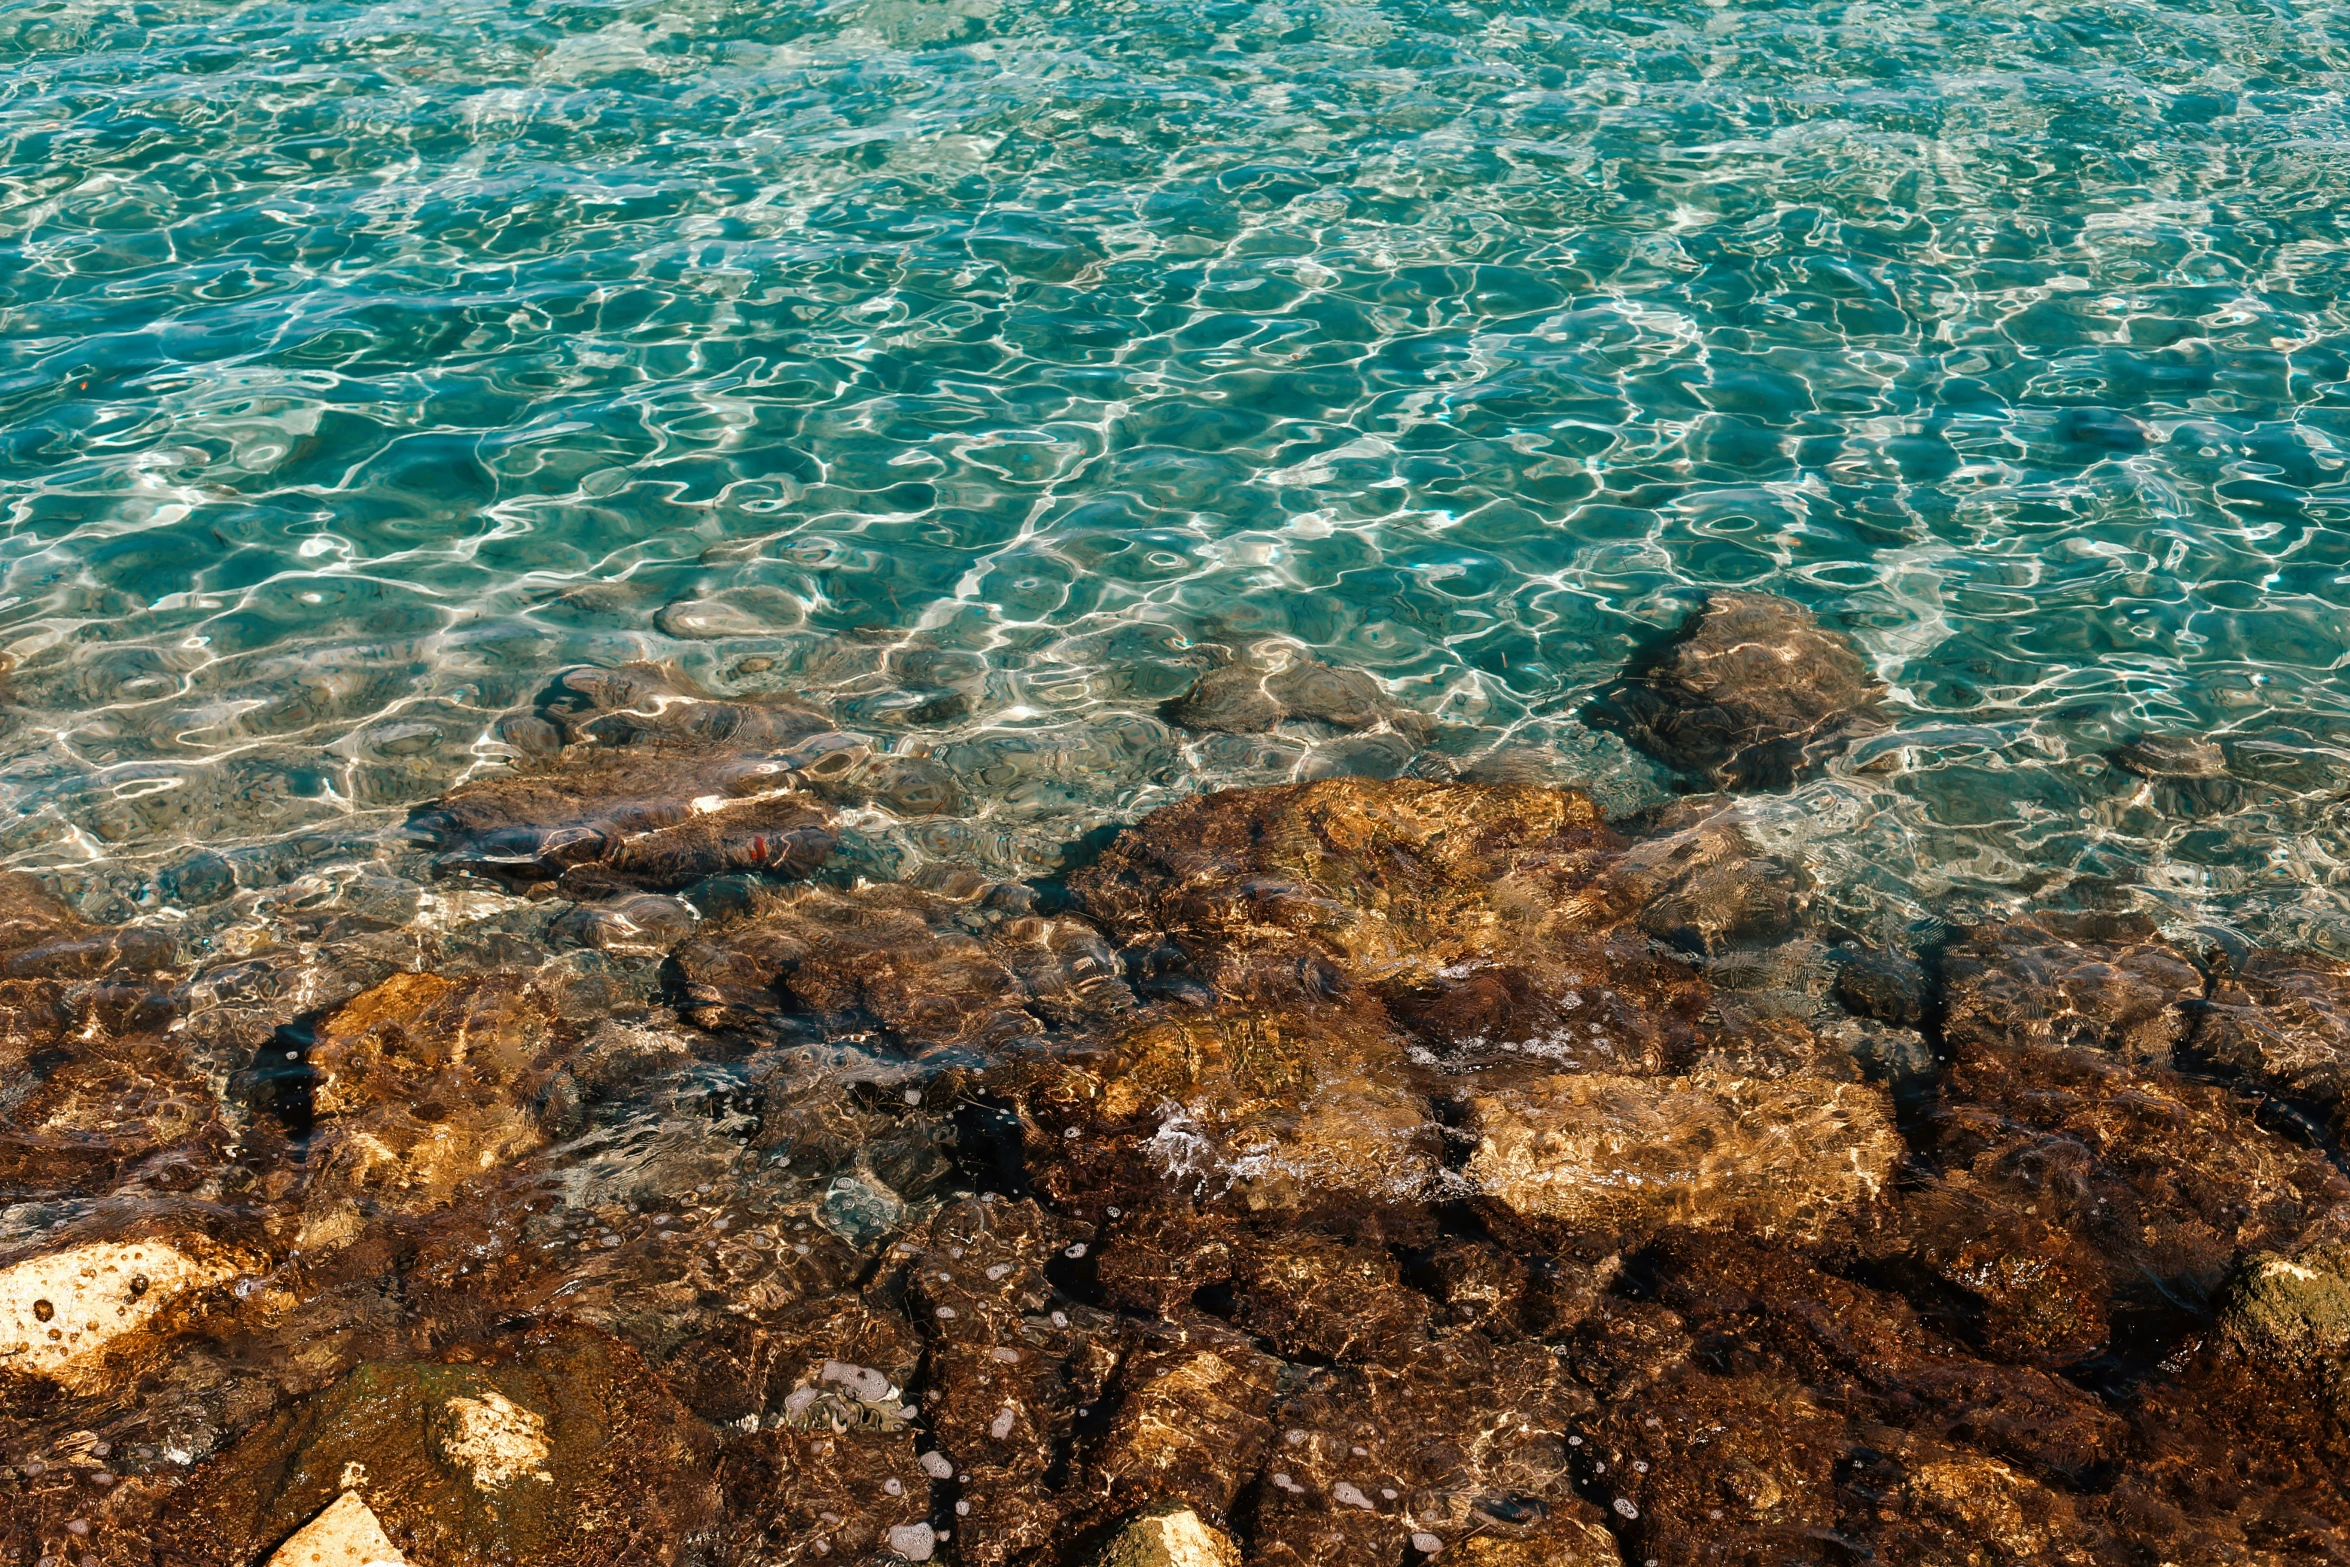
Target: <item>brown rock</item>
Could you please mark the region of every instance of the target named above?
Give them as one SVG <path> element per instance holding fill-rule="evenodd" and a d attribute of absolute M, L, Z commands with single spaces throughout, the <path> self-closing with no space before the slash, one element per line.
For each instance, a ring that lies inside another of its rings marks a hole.
<path fill-rule="evenodd" d="M 1191 1321 L 1137 1347 L 1124 1359 L 1104 1396 L 1111 1407 L 1102 1434 L 1080 1446 L 1076 1487 L 1096 1512 L 1114 1516 L 1140 1508 L 1178 1504 L 1190 1508 L 1214 1525 L 1228 1518 L 1243 1485 L 1255 1472 L 1273 1437 L 1268 1418 L 1279 1364 L 1252 1349 L 1241 1336 Z"/>
<path fill-rule="evenodd" d="M 2209 1005 L 2195 1028 L 2192 1041 L 2196 1054 L 2240 1074 L 2270 1092 L 2316 1106 L 2332 1120 L 2337 1136 L 2350 1124 L 2350 966 L 2311 954 L 2258 952 L 2243 967 L 2214 986 Z"/>
<path fill-rule="evenodd" d="M 1164 1191 L 1261 1207 L 1366 1197 L 1389 1203 L 1414 1200 L 1441 1180 L 1438 1133 L 1403 1043 L 1372 1013 L 1293 1009 L 1257 1013 L 1171 1009 L 1140 1015 L 1098 1058 L 1034 1069 L 1021 1092 L 1045 1140 L 1032 1157 L 1040 1180 L 1058 1199 L 1087 1212 L 1122 1194 L 1136 1206 Z"/>
<path fill-rule="evenodd" d="M 1498 908 L 1494 881 L 1530 851 L 1608 853 L 1616 845 L 1587 796 L 1538 788 L 1344 778 L 1270 789 L 1235 790 L 1194 798 L 1153 813 L 1071 882 L 1086 909 L 1130 940 L 1156 933 L 1177 943 L 1218 991 L 1243 996 L 1256 968 L 1265 984 L 1315 984 L 1312 970 L 1327 970 L 1335 983 L 1409 983 L 1465 961 L 1491 957 L 1509 931 Z"/>
<path fill-rule="evenodd" d="M 190 1191 L 218 1172 L 232 1137 L 211 1084 L 192 1067 L 184 1035 L 138 1034 L 124 1039 L 95 1026 L 47 1035 L 53 1012 L 32 999 L 17 1012 L 17 1026 L 0 1037 L 0 1101 L 8 1115 L 0 1127 L 0 1190 L 17 1197 L 94 1195 L 130 1188 L 154 1191 Z M 5 983 L 45 986 L 45 981 Z"/>
<path fill-rule="evenodd" d="M 1566 1426 L 1592 1409 L 1591 1397 L 1569 1379 L 1556 1351 L 1529 1343 L 1495 1344 L 1476 1334 L 1455 1334 L 1436 1339 L 1397 1339 L 1361 1363 L 1305 1375 L 1274 1410 L 1275 1439 L 1257 1483 L 1253 1559 L 1288 1564 L 1396 1560 L 1419 1534 L 1444 1544 L 1487 1533 L 1522 1542 L 1575 1543 L 1595 1516 L 1575 1495 Z"/>
<path fill-rule="evenodd" d="M 2212 1300 L 2242 1255 L 2256 1249 L 2284 1250 L 2350 1203 L 2350 1185 L 2320 1157 L 2260 1127 L 2219 1088 L 2130 1064 L 2100 1050 L 1996 1045 L 1962 1048 L 1920 1130 L 1953 1187 L 2062 1230 L 2105 1263 L 2107 1292 L 2117 1305 L 2169 1314 Z"/>
<path fill-rule="evenodd" d="M 2186 1008 L 2203 995 L 2204 979 L 2196 964 L 2149 932 L 2091 925 L 2076 932 L 2046 920 L 1987 925 L 1969 931 L 1945 952 L 1941 965 L 1946 998 L 1945 1035 L 1954 1042 L 2083 1045 L 2114 1051 L 2136 1061 L 2166 1065 L 2187 1030 Z"/>
<path fill-rule="evenodd" d="M 1377 1360 L 1414 1346 L 1427 1330 L 1430 1313 L 1426 1297 L 1401 1285 L 1399 1269 L 1386 1251 L 1362 1244 L 1348 1245 L 1306 1232 L 1256 1237 L 1240 1248 L 1234 1320 L 1286 1359 L 1326 1363 L 1362 1359 Z"/>
<path fill-rule="evenodd" d="M 1956 1456 L 1919 1463 L 1907 1471 L 1898 1494 L 1901 1516 L 1897 1527 L 1905 1555 L 1978 1567 L 2023 1567 L 2027 1564 L 2088 1564 L 2110 1559 L 2098 1549 L 2104 1543 L 2084 1527 L 2071 1500 L 1997 1460 L 1973 1456 Z"/>
<path fill-rule="evenodd" d="M 1589 1487 L 1604 1497 L 1633 1560 L 1654 1559 L 1677 1567 L 1705 1561 L 1765 1561 L 1795 1552 L 1840 1521 L 1835 1471 L 1849 1441 L 1845 1423 L 1807 1389 L 1762 1374 L 1729 1377 L 1683 1374 L 1641 1399 L 1609 1407 L 1587 1430 L 1587 1450 L 1593 1461 Z"/>
<path fill-rule="evenodd" d="M 1345 778 L 1273 789 L 1227 791 L 1156 811 L 1071 882 L 1087 909 L 1137 949 L 1172 953 L 1216 994 L 1266 1004 L 1325 1001 L 1367 989 L 1387 1000 L 1408 1028 L 1445 1053 L 1530 1051 L 1572 1066 L 1651 1072 L 1688 1055 L 1708 991 L 1686 964 L 1658 957 L 1633 918 L 1670 887 L 1690 894 L 1669 925 L 1692 923 L 1724 940 L 1745 916 L 1699 911 L 1713 905 L 1690 878 L 1725 873 L 1725 836 L 1714 830 L 1638 859 L 1580 793 L 1523 786 Z"/>
<path fill-rule="evenodd" d="M 1637 662 L 1593 704 L 1590 721 L 1620 730 L 1631 742 L 1677 768 L 1706 775 L 1717 787 L 1777 789 L 1812 774 L 1856 737 L 1883 730 L 1882 687 L 1847 638 L 1822 628 L 1811 613 L 1785 599 L 1758 593 L 1717 591 L 1686 621 L 1671 643 Z"/>
<path fill-rule="evenodd" d="M 534 1101 L 559 1068 L 570 1041 L 526 976 L 398 975 L 340 1007 L 323 1021 L 307 1061 L 316 1073 L 311 1106 L 318 1120 L 305 1205 L 304 1244 L 311 1247 L 347 1243 L 369 1212 L 421 1213 L 449 1202 L 462 1184 L 500 1170 L 544 1144 Z"/>
<path fill-rule="evenodd" d="M 690 1537 L 717 1520 L 707 1438 L 631 1350 L 604 1336 L 576 1328 L 533 1332 L 505 1356 L 474 1362 L 372 1362 L 359 1366 L 326 1392 L 267 1418 L 228 1452 L 195 1473 L 160 1542 L 183 1560 L 245 1564 L 347 1492 L 356 1492 L 411 1560 L 434 1562 L 521 1559 L 553 1566 L 676 1562 Z"/>
<path fill-rule="evenodd" d="M 991 1049 L 1056 1028 L 1105 1023 L 1133 1006 L 1114 954 L 1091 924 L 1073 917 L 1042 917 L 989 906 L 976 896 L 956 898 L 897 885 L 842 892 L 813 887 L 782 890 L 761 901 L 758 913 L 705 931 L 676 951 L 685 1005 L 704 1026 L 760 1026 L 787 1006 L 818 1016 L 830 1034 L 881 1033 L 904 1049 L 921 1050 L 949 1045 Z"/>
<path fill-rule="evenodd" d="M 569 896 L 595 897 L 630 888 L 669 891 L 713 875 L 744 871 L 803 877 L 830 853 L 835 841 L 831 812 L 805 792 L 785 762 L 729 753 L 707 754 L 632 746 L 571 754 L 537 772 L 491 774 L 460 785 L 412 817 L 411 828 L 438 849 L 443 867 L 474 872 L 517 886 L 555 881 Z"/>
<path fill-rule="evenodd" d="M 1587 1508 L 1588 1516 L 1574 1516 L 1565 1527 L 1544 1538 L 1520 1539 L 1489 1535 L 1472 1536 L 1459 1547 L 1455 1560 L 1477 1567 L 1621 1567 L 1622 1559 L 1614 1536 L 1600 1519 L 1597 1508 Z"/>
<path fill-rule="evenodd" d="M 1822 1403 L 1886 1425 L 1988 1450 L 2051 1477 L 2072 1480 L 2119 1463 L 2129 1435 L 2123 1421 L 2091 1394 L 2043 1370 L 1981 1361 L 1963 1342 L 1934 1332 L 1900 1295 L 1842 1278 L 1783 1248 L 1720 1233 L 1669 1233 L 1644 1259 L 1656 1272 L 1657 1309 L 1669 1309 L 1702 1363 L 1724 1374 L 1788 1377 L 1813 1390 Z M 1576 1342 L 1602 1344 L 1603 1338 L 1587 1334 Z"/>
<path fill-rule="evenodd" d="M 919 1463 L 916 1438 L 910 1431 L 830 1433 L 777 1430 L 760 1432 L 729 1445 L 718 1470 L 725 1500 L 718 1560 L 741 1567 L 867 1561 L 883 1555 L 893 1537 L 908 1539 L 918 1530 L 927 1532 L 931 1506 L 931 1478 Z"/>
<path fill-rule="evenodd" d="M 1805 1077 L 1772 1082 L 1720 1077 L 1638 1078 L 1590 1074 L 1549 1077 L 1473 1096 L 1469 1105 L 1479 1142 L 1464 1171 L 1487 1201 L 1521 1218 L 1597 1235 L 1637 1231 L 1669 1224 L 1742 1227 L 1763 1233 L 1815 1238 L 1842 1211 L 1877 1194 L 1905 1152 L 1881 1088 Z"/>

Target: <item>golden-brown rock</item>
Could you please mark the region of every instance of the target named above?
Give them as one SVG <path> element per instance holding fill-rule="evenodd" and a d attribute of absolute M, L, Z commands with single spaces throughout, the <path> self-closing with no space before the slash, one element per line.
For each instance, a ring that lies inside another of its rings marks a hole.
<path fill-rule="evenodd" d="M 534 1100 L 556 1072 L 572 1040 L 527 976 L 397 975 L 345 1004 L 323 1020 L 306 1061 L 315 1074 L 310 1103 L 316 1121 L 302 1240 L 309 1247 L 346 1244 L 371 1212 L 418 1214 L 450 1202 L 462 1184 L 502 1169 L 545 1143 Z"/>
<path fill-rule="evenodd" d="M 1085 1210 L 1123 1192 L 1175 1191 L 1210 1199 L 1232 1195 L 1246 1206 L 1285 1205 L 1337 1195 L 1391 1202 L 1417 1200 L 1442 1178 L 1439 1132 L 1404 1044 L 1374 1012 L 1295 1009 L 1257 1011 L 1168 1008 L 1138 1016 L 1099 1057 L 1036 1069 L 1025 1097 L 1048 1144 L 1038 1160 L 1047 1189 Z"/>
<path fill-rule="evenodd" d="M 1241 1554 L 1228 1535 L 1204 1523 L 1192 1509 L 1182 1508 L 1139 1518 L 1122 1530 L 1101 1553 L 1094 1567 L 1241 1567 Z"/>
<path fill-rule="evenodd" d="M 1647 1230 L 1667 1224 L 1744 1227 L 1765 1234 L 1816 1237 L 1840 1212 L 1879 1193 L 1905 1151 L 1881 1088 L 1800 1076 L 1772 1082 L 1720 1077 L 1642 1078 L 1588 1074 L 1549 1077 L 1475 1096 L 1469 1102 L 1479 1142 L 1464 1172 L 1486 1200 L 1522 1218 L 1600 1234 Z"/>

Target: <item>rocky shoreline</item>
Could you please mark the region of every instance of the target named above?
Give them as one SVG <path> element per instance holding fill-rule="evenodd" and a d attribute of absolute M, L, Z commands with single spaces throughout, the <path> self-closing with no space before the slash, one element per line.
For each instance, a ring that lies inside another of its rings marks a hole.
<path fill-rule="evenodd" d="M 858 740 L 804 701 L 714 699 L 663 669 L 569 670 L 500 730 L 519 760 L 419 807 L 412 828 L 450 888 L 480 888 L 495 916 L 427 936 L 388 921 L 277 950 L 197 957 L 152 926 L 94 926 L 29 877 L 0 884 L 0 1177 L 20 1241 L 0 1255 L 0 1561 L 34 1564 L 631 1563 L 1307 1564 L 2274 1563 L 2350 1560 L 2350 968 L 2313 953 L 2197 949 L 2125 914 L 2030 909 L 1901 953 L 1821 918 L 1805 870 L 1758 849 L 1727 792 L 1609 821 L 1586 793 L 1521 779 L 1340 777 L 1191 797 L 1131 824 L 1066 880 L 1004 883 L 957 871 L 881 885 L 823 873 L 854 812 L 952 816 L 968 785 L 935 759 Z M 1878 686 L 1842 638 L 1780 599 L 1723 593 L 1595 703 L 1591 716 L 1716 790 L 1784 787 L 1886 727 Z M 1229 734 L 1295 723 L 1423 737 L 1371 681 L 1296 656 L 1226 662 L 1169 706 L 1171 721 Z M 2117 764 L 2173 790 L 2224 787 L 2217 761 L 2153 736 Z"/>

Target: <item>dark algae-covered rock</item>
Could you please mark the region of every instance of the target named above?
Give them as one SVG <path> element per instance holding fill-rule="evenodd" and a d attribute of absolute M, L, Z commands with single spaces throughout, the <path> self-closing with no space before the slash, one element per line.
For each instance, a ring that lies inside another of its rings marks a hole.
<path fill-rule="evenodd" d="M 1754 592 L 1715 591 L 1668 643 L 1638 661 L 1594 701 L 1589 716 L 1668 764 L 1726 789 L 1778 789 L 1814 773 L 1853 740 L 1883 730 L 1882 687 L 1851 642 L 1787 599 Z"/>
<path fill-rule="evenodd" d="M 1118 833 L 1065 885 L 935 869 L 889 882 L 731 850 L 725 777 L 765 780 L 815 816 L 851 801 L 874 757 L 795 702 L 720 702 L 651 669 L 569 675 L 513 728 L 519 768 L 457 787 L 426 815 L 451 869 L 506 869 L 453 885 L 503 922 L 469 941 L 368 931 L 209 959 L 167 939 L 89 922 L 30 882 L 0 905 L 7 1214 L 0 1282 L 0 1560 L 177 1567 L 962 1564 L 966 1567 L 1563 1567 L 1837 1562 L 2229 1564 L 2350 1559 L 2350 1187 L 2333 1162 L 2346 982 L 2331 958 L 2202 948 L 2129 920 L 2027 912 L 1949 932 L 1924 956 L 1835 924 L 1750 803 L 1690 797 L 1610 822 L 1586 793 L 1525 783 L 1333 778 L 1182 799 Z"/>

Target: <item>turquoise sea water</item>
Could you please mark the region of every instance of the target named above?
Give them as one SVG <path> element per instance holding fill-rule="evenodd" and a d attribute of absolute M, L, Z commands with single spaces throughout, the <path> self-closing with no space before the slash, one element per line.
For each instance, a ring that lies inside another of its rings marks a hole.
<path fill-rule="evenodd" d="M 943 757 L 975 802 L 952 820 L 856 819 L 844 866 L 892 875 L 928 859 L 1049 873 L 1083 835 L 1187 790 L 1310 772 L 1469 766 L 1491 751 L 1627 806 L 1663 795 L 1666 775 L 1574 718 L 1580 699 L 1711 585 L 1782 591 L 1852 631 L 1893 688 L 1897 732 L 1757 815 L 1760 836 L 1807 861 L 1854 923 L 1909 927 L 2030 898 L 2144 908 L 2179 926 L 2350 947 L 2350 532 L 2349 7 L 2243 3 L 1147 5 L 1024 0 L 609 4 L 419 0 L 385 5 L 56 1 L 0 6 L 0 644 L 16 662 L 0 756 L 0 858 L 58 875 L 95 914 L 172 920 L 229 947 L 294 909 L 428 914 L 399 824 L 408 806 L 504 754 L 489 725 L 568 663 L 671 658 L 715 688 L 823 694 L 851 727 Z M 1389 736 L 1186 737 L 1155 716 L 1213 643 L 1298 641 L 1450 723 L 1431 755 Z M 2239 783 L 2189 800 L 2112 769 L 2104 753 L 2147 729 L 2218 738 Z M 198 848 L 225 855 L 236 880 L 185 874 Z"/>

